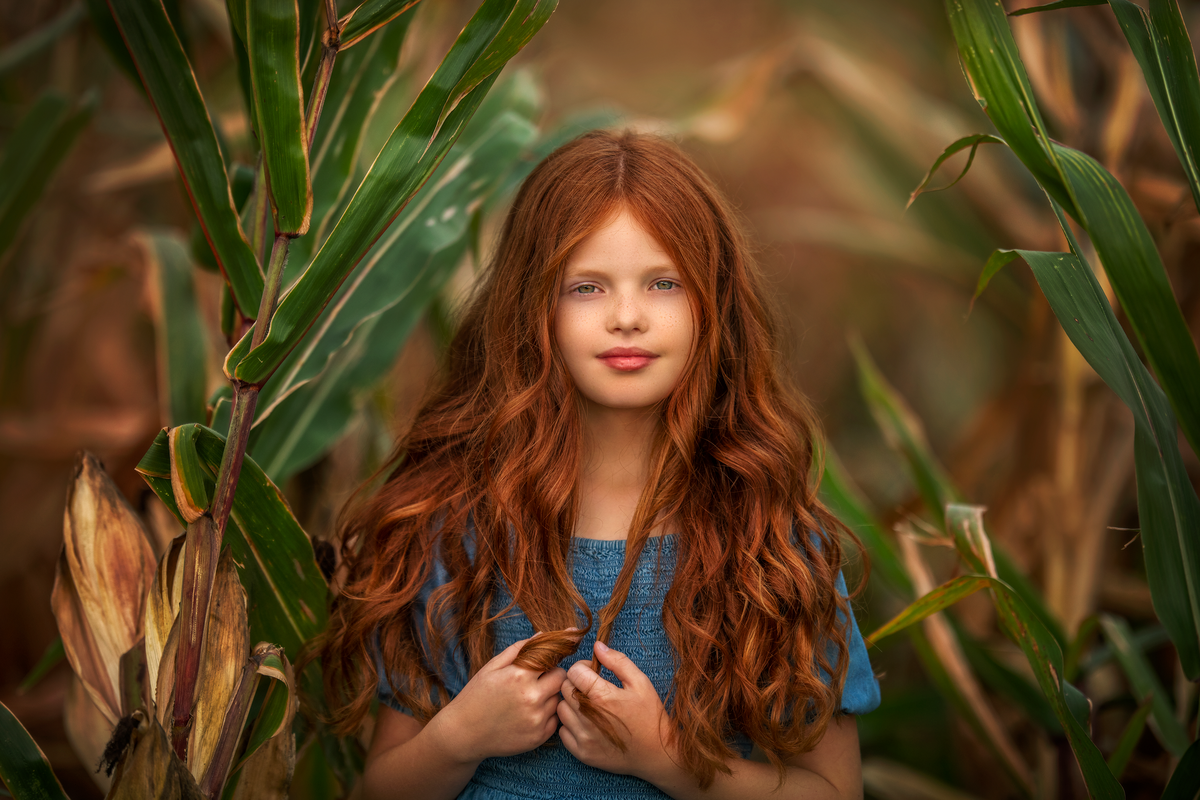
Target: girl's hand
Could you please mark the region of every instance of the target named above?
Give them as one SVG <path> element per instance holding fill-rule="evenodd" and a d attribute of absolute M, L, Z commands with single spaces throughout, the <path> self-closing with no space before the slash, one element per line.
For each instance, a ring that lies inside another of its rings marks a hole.
<path fill-rule="evenodd" d="M 597 642 L 595 652 L 601 663 L 621 679 L 622 689 L 603 679 L 592 669 L 589 661 L 578 661 L 570 668 L 561 689 L 563 699 L 558 706 L 558 716 L 562 723 L 559 733 L 563 743 L 569 751 L 585 764 L 613 773 L 634 775 L 640 777 L 667 755 L 663 740 L 668 718 L 662 702 L 650 680 L 626 655 Z M 616 717 L 624 726 L 616 725 L 617 733 L 623 736 L 626 750 L 622 753 L 580 712 L 578 699 L 574 696 L 577 689 L 586 694 L 595 705 Z"/>
<path fill-rule="evenodd" d="M 433 718 L 440 722 L 439 731 L 447 751 L 463 762 L 477 762 L 489 757 L 516 755 L 534 749 L 547 740 L 558 727 L 557 709 L 560 689 L 567 673 L 561 667 L 541 673 L 511 663 L 528 639 L 515 642 L 486 663 L 468 682 L 461 692 Z"/>

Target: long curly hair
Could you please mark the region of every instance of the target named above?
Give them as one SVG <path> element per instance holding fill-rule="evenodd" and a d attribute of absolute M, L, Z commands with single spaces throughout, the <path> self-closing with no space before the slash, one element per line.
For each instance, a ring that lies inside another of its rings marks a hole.
<path fill-rule="evenodd" d="M 497 252 L 478 282 L 449 350 L 443 374 L 383 470 L 388 478 L 372 496 L 356 496 L 343 513 L 338 529 L 348 576 L 319 647 L 334 720 L 342 731 L 356 730 L 368 713 L 379 680 L 372 651 L 376 635 L 400 701 L 425 723 L 451 698 L 433 665 L 444 663 L 447 647 L 462 644 L 473 675 L 494 655 L 493 622 L 512 608 L 494 609 L 500 579 L 536 630 L 559 633 L 534 640 L 518 662 L 546 670 L 575 649 L 579 612 L 591 627 L 594 616 L 572 581 L 567 552 L 575 524 L 582 432 L 577 392 L 555 344 L 552 325 L 563 268 L 575 247 L 621 208 L 628 209 L 667 252 L 683 276 L 696 327 L 692 355 L 674 392 L 664 401 L 649 476 L 628 534 L 625 559 L 610 601 L 598 611 L 598 639 L 605 640 L 626 599 L 636 563 L 657 521 L 679 532 L 676 570 L 662 610 L 662 625 L 677 655 L 670 728 L 682 766 L 706 789 L 736 754 L 726 739 L 739 730 L 762 748 L 784 779 L 783 759 L 816 746 L 838 706 L 847 666 L 847 602 L 836 589 L 845 527 L 817 500 L 814 464 L 819 433 L 814 412 L 779 377 L 777 331 L 743 234 L 717 188 L 680 149 L 659 137 L 594 131 L 556 149 L 526 179 L 506 217 Z M 425 651 L 412 610 L 439 556 L 451 579 L 434 592 L 424 614 L 430 653 Z M 620 741 L 592 706 L 591 716 Z"/>

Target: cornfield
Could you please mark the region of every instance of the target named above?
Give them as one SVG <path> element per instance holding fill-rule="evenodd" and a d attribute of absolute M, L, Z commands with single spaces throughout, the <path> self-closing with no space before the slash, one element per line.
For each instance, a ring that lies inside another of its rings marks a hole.
<path fill-rule="evenodd" d="M 353 793 L 369 734 L 338 738 L 323 724 L 319 666 L 292 669 L 304 642 L 321 631 L 339 567 L 330 540 L 337 507 L 379 464 L 420 397 L 509 197 L 540 157 L 583 130 L 617 124 L 660 131 L 681 140 L 739 204 L 791 331 L 790 367 L 827 422 L 821 496 L 863 541 L 871 567 L 845 566 L 867 580 L 854 605 L 883 689 L 883 706 L 859 719 L 866 795 L 877 798 L 1198 796 L 1197 681 L 1200 677 L 1200 281 L 1200 85 L 1192 39 L 1200 7 L 1176 0 L 1066 0 L 1042 5 L 994 0 L 808 2 L 556 4 L 555 0 L 359 1 L 77 0 L 10 9 L 0 55 L 0 488 L 11 565 L 0 571 L 7 620 L 0 697 L 0 778 L 12 797 L 136 796 L 148 784 L 162 797 L 339 797 Z"/>

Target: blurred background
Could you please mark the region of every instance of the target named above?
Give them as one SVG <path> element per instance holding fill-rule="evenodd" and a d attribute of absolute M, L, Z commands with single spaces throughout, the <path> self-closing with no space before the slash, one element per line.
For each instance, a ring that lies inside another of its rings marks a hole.
<path fill-rule="evenodd" d="M 967 501 L 988 506 L 989 532 L 1026 571 L 1070 636 L 1097 610 L 1122 616 L 1189 726 L 1195 697 L 1153 612 L 1138 547 L 1130 414 L 1073 351 L 1023 262 L 1006 267 L 971 308 L 977 277 L 994 248 L 1065 249 L 1044 196 L 1015 159 L 999 147 L 981 148 L 968 175 L 950 191 L 924 195 L 905 211 L 910 193 L 945 146 L 964 135 L 992 130 L 965 83 L 942 4 L 936 0 L 654 0 L 563 0 L 554 17 L 507 70 L 524 72 L 541 93 L 543 132 L 595 118 L 675 136 L 726 192 L 741 215 L 784 321 L 783 360 L 822 418 L 828 441 L 884 532 L 913 523 L 921 504 L 908 470 L 871 418 L 849 342 L 857 339 L 922 424 L 931 447 Z M 162 526 L 162 509 L 133 468 L 164 423 L 155 350 L 155 312 L 140 227 L 166 227 L 190 237 L 196 221 L 154 111 L 105 49 L 81 3 L 39 0 L 0 4 L 0 147 L 47 86 L 74 99 L 94 90 L 99 104 L 0 263 L 0 694 L 42 746 L 72 797 L 100 797 L 63 724 L 71 670 L 62 662 L 29 686 L 21 684 L 57 636 L 49 600 L 61 540 L 63 504 L 76 450 L 95 452 L 134 506 Z M 1151 227 L 1193 336 L 1200 327 L 1200 227 L 1186 182 L 1112 12 L 1101 6 L 1013 18 L 1014 33 L 1053 136 L 1094 156 L 1123 182 Z M 885 705 L 860 721 L 868 795 L 878 797 L 1003 797 L 1021 794 L 987 742 L 950 707 L 903 636 L 872 650 Z M 411 414 L 432 375 L 454 306 L 477 266 L 468 254 L 383 381 L 360 393 L 351 425 L 334 449 L 289 478 L 284 491 L 311 536 L 328 539 L 339 507 L 382 457 Z M 1041 796 L 1083 796 L 1069 748 L 1002 689 L 1005 674 L 1031 680 L 1016 648 L 994 632 L 991 603 L 979 595 L 956 606 L 954 618 L 993 713 Z M 240 161 L 252 163 L 253 149 L 222 0 L 180 0 L 177 22 L 218 129 Z M 425 3 L 362 151 L 367 165 L 476 4 L 462 0 Z M 1093 703 L 1093 739 L 1109 755 L 1141 703 L 1101 642 L 1088 642 L 1080 685 Z M 1175 762 L 1148 727 L 1136 741 L 1122 779 L 1130 797 L 1157 796 Z M 874 578 L 855 602 L 864 633 L 890 618 L 904 603 Z M 196 270 L 196 292 L 215 332 L 220 276 Z M 933 182 L 947 184 L 966 162 L 965 152 L 950 160 Z M 1200 3 L 1181 2 L 1190 30 L 1200 25 Z M 1194 481 L 1200 466 L 1185 444 L 1181 447 Z M 485 253 L 496 228 L 494 214 L 481 237 Z M 223 382 L 214 359 L 208 388 Z"/>

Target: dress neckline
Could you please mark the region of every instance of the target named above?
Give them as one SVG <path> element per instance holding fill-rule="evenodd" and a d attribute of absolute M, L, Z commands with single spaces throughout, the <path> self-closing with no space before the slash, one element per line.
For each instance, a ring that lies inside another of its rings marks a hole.
<path fill-rule="evenodd" d="M 624 551 L 627 539 L 598 539 L 572 536 L 571 541 L 573 546 L 585 550 L 614 551 Z M 662 540 L 663 548 L 675 545 L 676 533 L 666 533 L 658 536 L 649 537 L 646 549 L 650 549 L 655 539 Z"/>

